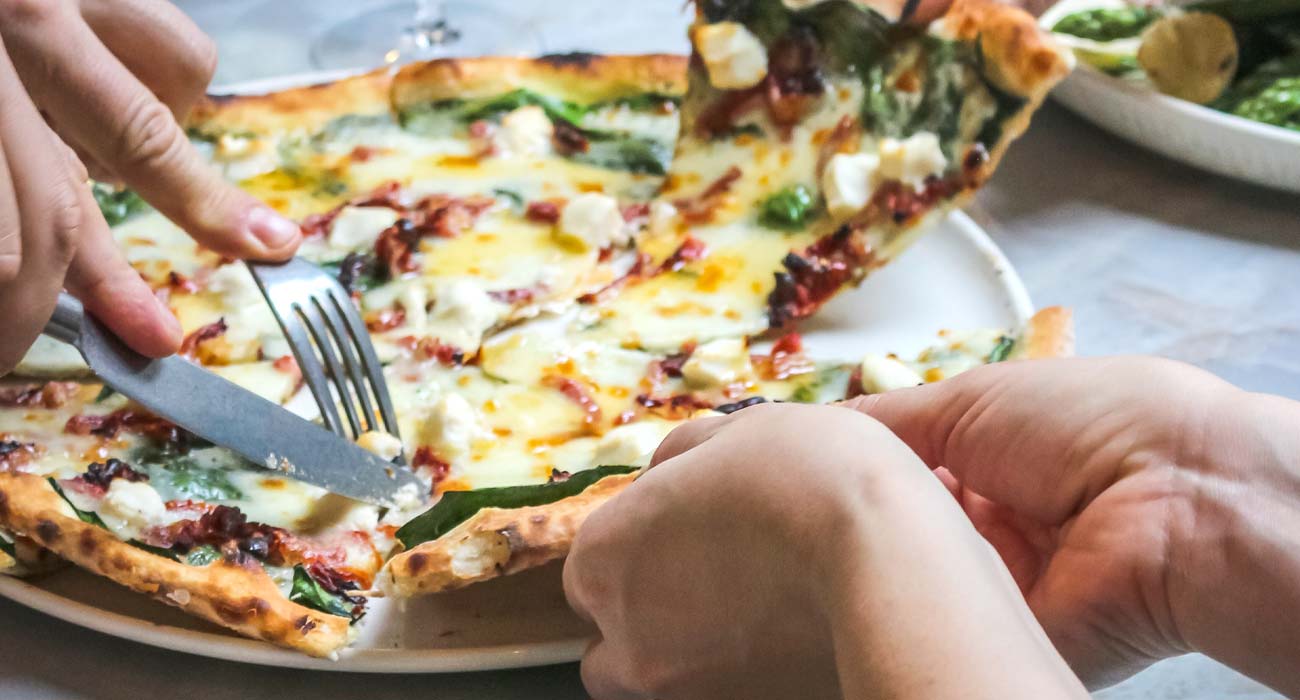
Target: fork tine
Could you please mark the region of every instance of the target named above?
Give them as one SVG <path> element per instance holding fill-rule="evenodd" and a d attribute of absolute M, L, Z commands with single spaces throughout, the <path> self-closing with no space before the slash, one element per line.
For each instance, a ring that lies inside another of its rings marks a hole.
<path fill-rule="evenodd" d="M 342 290 L 331 287 L 328 295 L 345 322 L 354 347 L 358 350 L 361 364 L 379 406 L 380 415 L 386 431 L 395 437 L 400 438 L 399 429 L 391 399 L 383 373 L 383 367 L 379 361 L 367 330 L 357 315 L 350 299 L 344 296 Z M 354 379 L 358 385 L 364 388 L 359 379 Z"/>
<path fill-rule="evenodd" d="M 304 379 L 315 400 L 327 429 L 340 435 L 344 434 L 342 424 L 326 377 L 320 362 L 312 351 L 312 345 L 296 313 L 291 309 L 282 309 L 275 307 L 277 320 L 288 338 L 290 347 L 302 373 Z"/>
<path fill-rule="evenodd" d="M 354 350 L 356 343 L 347 329 L 342 319 L 343 311 L 339 309 L 332 296 L 328 292 L 321 295 L 313 296 L 312 301 L 325 320 L 352 385 L 353 390 L 359 400 L 365 431 L 378 430 L 378 421 L 375 415 L 373 405 Z M 339 381 L 346 381 L 340 376 Z"/>
<path fill-rule="evenodd" d="M 364 431 L 359 421 L 347 379 L 343 369 L 335 353 L 334 345 L 329 331 L 313 299 L 294 305 L 294 309 L 313 338 L 318 352 L 322 356 L 329 377 L 333 379 L 333 385 L 339 395 L 339 401 L 342 405 L 354 438 L 359 437 Z"/>

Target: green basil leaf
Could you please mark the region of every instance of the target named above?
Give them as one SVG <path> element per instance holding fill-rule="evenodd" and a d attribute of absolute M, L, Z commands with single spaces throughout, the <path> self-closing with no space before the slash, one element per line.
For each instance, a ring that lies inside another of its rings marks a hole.
<path fill-rule="evenodd" d="M 525 201 L 521 194 L 512 190 L 503 188 L 493 188 L 491 193 L 500 198 L 509 200 L 512 206 L 516 209 L 522 210 L 525 205 Z"/>
<path fill-rule="evenodd" d="M 189 566 L 204 567 L 223 559 L 223 555 L 216 547 L 209 545 L 201 545 L 191 550 L 185 556 L 184 562 Z"/>
<path fill-rule="evenodd" d="M 93 402 L 99 404 L 115 395 L 117 392 L 109 386 L 104 386 L 94 399 Z"/>
<path fill-rule="evenodd" d="M 485 508 L 511 509 L 549 504 L 580 493 L 599 480 L 609 476 L 634 472 L 639 467 L 610 465 L 573 473 L 566 481 L 545 484 L 446 492 L 432 508 L 413 519 L 397 531 L 396 537 L 408 550 L 421 543 L 437 539 Z"/>
<path fill-rule="evenodd" d="M 106 222 L 111 226 L 115 226 L 133 217 L 138 214 L 149 210 L 149 205 L 134 192 L 126 189 L 116 190 L 112 186 L 101 183 L 94 183 L 92 187 L 92 193 Z"/>
<path fill-rule="evenodd" d="M 624 107 L 636 111 L 655 111 L 663 109 L 665 105 L 680 106 L 681 100 L 680 96 L 669 95 L 655 92 L 649 92 L 621 97 L 594 103 L 586 108 L 587 113 L 610 107 Z"/>
<path fill-rule="evenodd" d="M 165 500 L 234 501 L 244 498 L 242 492 L 232 482 L 226 469 L 202 465 L 197 457 L 200 451 L 194 450 L 187 454 L 151 447 L 140 447 L 131 454 L 132 462 L 148 471 L 151 484 Z M 210 455 L 214 452 L 203 452 Z"/>
<path fill-rule="evenodd" d="M 998 342 L 989 354 L 987 358 L 988 363 L 995 363 L 1003 361 L 1007 359 L 1014 348 L 1016 341 L 1013 337 L 1004 335 L 1000 337 Z"/>
<path fill-rule="evenodd" d="M 354 604 L 342 596 L 328 591 L 309 574 L 303 566 L 295 566 L 291 590 L 289 596 L 290 601 L 325 613 L 353 619 L 353 612 Z"/>
<path fill-rule="evenodd" d="M 542 108 L 552 120 L 562 119 L 576 124 L 580 122 L 587 111 L 578 105 L 534 92 L 525 88 L 520 88 L 496 97 L 467 102 L 459 105 L 459 119 L 466 123 L 482 119 L 489 119 L 524 106 L 534 105 Z"/>
<path fill-rule="evenodd" d="M 108 529 L 103 520 L 95 512 L 80 510 L 69 500 L 61 487 L 55 479 L 51 477 L 47 477 L 47 481 L 53 489 L 67 504 L 81 521 L 85 523 Z"/>
<path fill-rule="evenodd" d="M 567 156 L 571 160 L 609 169 L 626 171 L 643 174 L 665 175 L 673 155 L 671 146 L 652 138 L 617 132 L 608 132 L 592 130 L 580 130 L 589 140 L 589 150 Z"/>
<path fill-rule="evenodd" d="M 808 219 L 815 209 L 816 199 L 813 191 L 803 185 L 792 185 L 773 194 L 760 205 L 759 222 L 766 227 L 790 231 L 799 230 L 805 227 Z"/>

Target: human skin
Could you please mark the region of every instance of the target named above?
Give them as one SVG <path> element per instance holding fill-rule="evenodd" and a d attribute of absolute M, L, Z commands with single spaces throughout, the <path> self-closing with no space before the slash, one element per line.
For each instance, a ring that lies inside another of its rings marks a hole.
<path fill-rule="evenodd" d="M 586 653 L 582 667 L 583 681 L 594 698 L 834 698 L 841 697 L 936 698 L 1083 698 L 1087 694 L 1038 627 L 1004 566 L 923 463 L 879 423 L 853 411 L 827 406 L 759 405 L 725 417 L 692 422 L 671 434 L 655 455 L 650 469 L 622 494 L 592 515 L 578 534 L 565 570 L 565 591 L 578 613 L 594 621 L 602 636 Z"/>
<path fill-rule="evenodd" d="M 1038 620 L 1077 674 L 1095 688 L 1113 683 L 1164 657 L 1200 650 L 1288 695 L 1300 694 L 1300 568 L 1300 404 L 1282 398 L 1246 392 L 1188 365 L 1152 358 L 1102 358 L 1005 363 L 981 368 L 935 384 L 857 399 L 847 405 L 880 420 L 937 472 L 981 534 L 1000 553 Z"/>
<path fill-rule="evenodd" d="M 158 357 L 177 350 L 182 329 L 117 248 L 87 185 L 87 176 L 127 185 L 207 247 L 228 257 L 276 260 L 290 257 L 300 241 L 299 227 L 220 178 L 191 146 L 178 122 L 203 92 L 216 65 L 215 46 L 177 8 L 162 0 L 0 0 L 0 318 L 5 318 L 5 332 L 0 335 L 0 376 L 12 369 L 48 320 L 61 288 L 79 297 L 88 310 L 139 352 Z"/>

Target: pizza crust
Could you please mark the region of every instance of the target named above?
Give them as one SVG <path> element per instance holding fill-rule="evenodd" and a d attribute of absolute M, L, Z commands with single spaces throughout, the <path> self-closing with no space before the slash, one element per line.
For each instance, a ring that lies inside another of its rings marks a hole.
<path fill-rule="evenodd" d="M 209 95 L 199 101 L 191 111 L 186 122 L 187 127 L 210 127 L 217 131 L 251 131 L 257 133 L 288 131 L 317 131 L 339 116 L 351 114 L 384 114 L 388 112 L 390 90 L 393 80 L 390 70 L 382 69 L 368 73 L 319 84 L 260 95 Z"/>
<path fill-rule="evenodd" d="M 1071 70 L 1073 64 L 1072 55 L 1061 47 L 1045 32 L 1039 28 L 1035 19 L 1021 9 L 992 0 L 955 0 L 949 10 L 938 22 L 937 31 L 953 39 L 980 44 L 988 76 L 1002 89 L 1028 99 L 1039 99 Z"/>
<path fill-rule="evenodd" d="M 0 526 L 32 540 L 84 569 L 241 634 L 319 657 L 331 657 L 348 642 L 350 624 L 347 618 L 322 613 L 288 601 L 264 570 L 252 570 L 221 561 L 205 567 L 190 566 L 149 553 L 114 537 L 109 531 L 67 515 L 65 502 L 51 489 L 44 478 L 29 474 L 0 473 Z"/>
<path fill-rule="evenodd" d="M 578 494 L 546 505 L 516 509 L 485 508 L 441 538 L 419 545 L 392 558 L 379 576 L 379 587 L 387 593 L 404 598 L 461 588 L 474 583 L 523 571 L 566 556 L 578 529 L 590 514 L 633 482 L 637 473 L 605 477 Z"/>
<path fill-rule="evenodd" d="M 560 94 L 580 101 L 595 102 L 651 92 L 677 96 L 685 90 L 687 58 L 674 55 L 610 56 L 579 53 L 540 57 L 536 59 L 504 57 L 468 58 L 450 58 L 408 65 L 397 73 L 392 86 L 392 106 L 397 109 L 426 102 L 453 99 L 471 99 L 496 96 L 517 88 L 529 88 L 545 94 Z"/>

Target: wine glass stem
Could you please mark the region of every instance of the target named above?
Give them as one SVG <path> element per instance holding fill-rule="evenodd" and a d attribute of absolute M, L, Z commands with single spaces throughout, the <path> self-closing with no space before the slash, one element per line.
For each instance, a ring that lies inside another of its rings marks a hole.
<path fill-rule="evenodd" d="M 449 24 L 446 13 L 446 3 L 441 0 L 416 0 L 416 12 L 413 23 L 408 32 L 410 43 L 415 46 L 418 52 L 428 54 L 436 53 L 447 45 L 456 42 L 460 37 L 460 32 Z"/>

